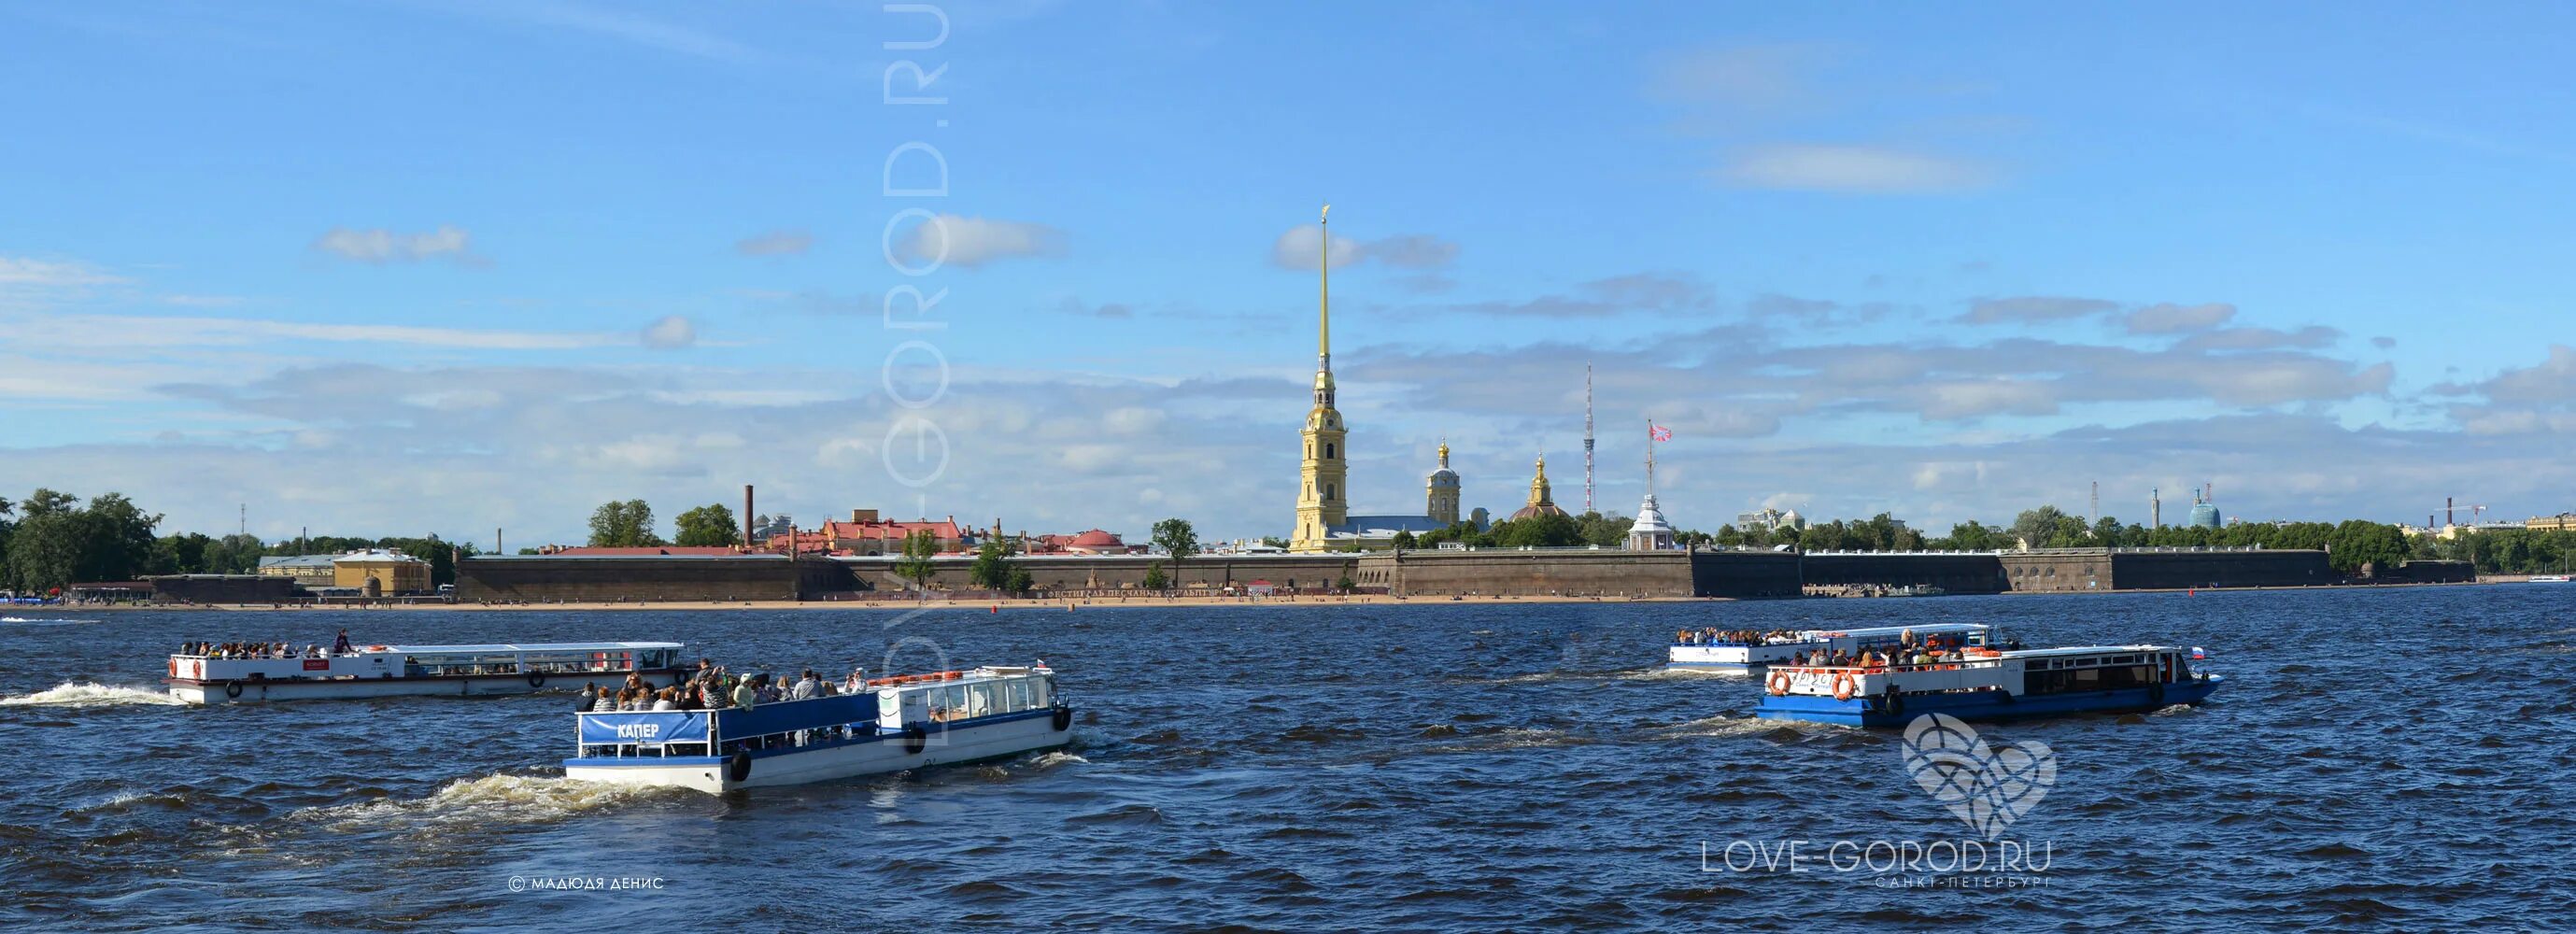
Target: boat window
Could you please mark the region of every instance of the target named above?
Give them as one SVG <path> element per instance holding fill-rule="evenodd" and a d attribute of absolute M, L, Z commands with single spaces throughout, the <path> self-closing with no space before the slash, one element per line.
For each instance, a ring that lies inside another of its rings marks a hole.
<path fill-rule="evenodd" d="M 1009 711 L 1014 712 L 1031 709 L 1033 705 L 1030 703 L 1031 685 L 1030 679 L 1022 678 L 1014 678 L 1007 682 Z"/>
<path fill-rule="evenodd" d="M 997 712 L 996 693 L 996 685 L 989 683 L 965 685 L 967 699 L 965 716 L 970 717 L 987 716 Z"/>
<path fill-rule="evenodd" d="M 1052 706 L 1053 682 L 1051 677 L 1040 680 L 1035 680 L 1030 683 L 1031 692 L 1030 703 L 1032 709 Z"/>

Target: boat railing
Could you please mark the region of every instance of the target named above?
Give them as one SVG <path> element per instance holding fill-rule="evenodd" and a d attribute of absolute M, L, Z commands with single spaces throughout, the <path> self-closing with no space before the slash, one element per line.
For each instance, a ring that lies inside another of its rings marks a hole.
<path fill-rule="evenodd" d="M 1773 665 L 1771 670 L 1790 673 L 1841 674 L 1847 673 L 1859 675 L 1961 670 L 2000 666 L 2002 659 L 1994 657 L 1971 657 L 1963 659 L 1920 664 L 1860 666 L 1856 665 L 1831 666 L 1805 665 Z"/>

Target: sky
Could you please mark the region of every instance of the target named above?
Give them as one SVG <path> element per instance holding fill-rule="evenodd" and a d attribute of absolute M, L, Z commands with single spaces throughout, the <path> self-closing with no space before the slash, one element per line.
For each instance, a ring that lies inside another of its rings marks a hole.
<path fill-rule="evenodd" d="M 2044 504 L 2143 522 L 2154 489 L 2179 517 L 2204 483 L 2231 517 L 2422 522 L 2448 499 L 2511 520 L 2566 511 L 2576 367 L 2568 318 L 2576 170 L 2576 10 L 2561 5 L 1527 4 L 980 3 L 889 13 L 880 3 L 405 2 L 0 4 L 0 494 L 122 492 L 166 516 L 163 531 L 298 533 L 577 543 L 595 504 L 642 497 L 664 518 L 759 487 L 759 509 L 810 523 L 859 508 L 1040 532 L 1145 531 L 1178 515 L 1213 540 L 1288 533 L 1315 349 L 1317 212 L 1330 202 L 1334 352 L 1356 513 L 1418 513 L 1436 447 L 1446 438 L 1470 508 L 1517 509 L 1542 455 L 1560 505 L 1581 506 L 1585 365 L 1594 367 L 1598 506 L 1632 514 L 1643 492 L 1646 425 L 1672 428 L 1656 456 L 1660 503 L 1677 526 L 1710 530 L 1765 505 L 1826 519 L 1889 512 L 1935 533 Z"/>

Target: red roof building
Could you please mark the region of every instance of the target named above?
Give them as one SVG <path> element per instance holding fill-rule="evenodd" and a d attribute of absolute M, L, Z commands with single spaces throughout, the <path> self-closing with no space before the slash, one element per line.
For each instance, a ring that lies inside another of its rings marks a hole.
<path fill-rule="evenodd" d="M 953 517 L 940 521 L 897 521 L 880 519 L 875 510 L 854 509 L 849 521 L 829 521 L 819 530 L 798 530 L 795 534 L 795 552 L 799 554 L 825 554 L 841 556 L 901 555 L 906 538 L 918 532 L 928 532 L 935 541 L 937 553 L 955 553 L 962 549 L 963 535 Z M 773 553 L 783 552 L 787 546 L 787 535 L 771 536 L 767 550 Z"/>
<path fill-rule="evenodd" d="M 621 557 L 650 556 L 727 556 L 741 554 L 741 549 L 734 546 L 708 546 L 594 547 L 583 546 L 554 548 L 543 553 L 553 555 L 566 556 Z"/>

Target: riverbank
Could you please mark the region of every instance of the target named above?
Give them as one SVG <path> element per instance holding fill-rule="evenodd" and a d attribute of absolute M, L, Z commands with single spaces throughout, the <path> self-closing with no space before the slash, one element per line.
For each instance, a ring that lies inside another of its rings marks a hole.
<path fill-rule="evenodd" d="M 201 605 L 120 604 L 45 608 L 51 610 L 104 611 L 153 610 L 160 611 L 273 612 L 356 611 L 372 612 L 581 611 L 869 610 L 909 611 L 923 609 L 1069 612 L 1089 608 L 1222 607 L 1304 607 L 1358 605 L 1554 604 L 1567 603 L 1729 602 L 1732 598 L 1670 597 L 1611 597 L 1536 595 L 1425 596 L 1401 597 L 1383 595 L 1242 597 L 1208 596 L 1145 596 L 1066 599 L 949 599 L 935 592 L 930 599 L 894 599 L 795 601 L 699 601 L 526 603 L 428 603 L 297 605 Z"/>
<path fill-rule="evenodd" d="M 114 604 L 41 607 L 50 610 L 106 611 L 151 610 L 192 610 L 222 612 L 298 612 L 344 610 L 375 612 L 436 611 L 457 612 L 555 610 L 568 611 L 878 610 L 959 609 L 1074 612 L 1087 608 L 1236 607 L 1285 606 L 1619 603 L 1678 603 L 1733 602 L 1742 598 L 1666 596 L 1461 595 L 1390 596 L 1377 594 L 1274 596 L 1109 596 L 1023 599 L 961 598 L 933 590 L 927 599 L 884 598 L 847 600 L 693 601 L 524 603 L 414 603 L 301 605 L 251 604 Z M 2142 588 L 2090 591 L 2005 591 L 1994 594 L 1953 593 L 1941 596 L 2017 596 L 2231 592 L 2293 590 L 2368 591 L 2529 583 L 2524 576 L 2500 576 L 2472 581 L 2205 588 Z M 1939 597 L 1894 597 L 1860 598 L 1811 595 L 1794 599 L 1844 600 L 1859 599 L 1925 600 Z"/>

